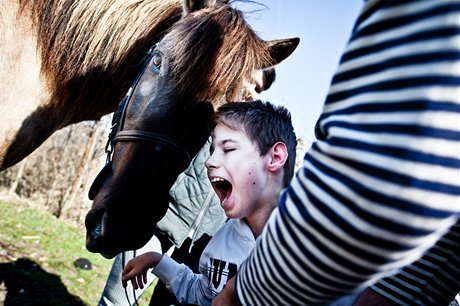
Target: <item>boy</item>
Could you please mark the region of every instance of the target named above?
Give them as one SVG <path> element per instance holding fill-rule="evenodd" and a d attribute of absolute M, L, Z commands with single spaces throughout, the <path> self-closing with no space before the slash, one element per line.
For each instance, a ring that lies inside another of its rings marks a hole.
<path fill-rule="evenodd" d="M 178 264 L 167 256 L 152 251 L 135 258 L 128 263 L 121 276 L 124 287 L 130 279 L 134 288 L 143 287 L 148 269 L 154 267 L 153 273 L 159 277 L 176 296 L 179 302 L 206 305 L 210 305 L 213 298 L 225 285 L 228 279 L 235 275 L 240 264 L 247 258 L 272 211 L 276 207 L 280 193 L 293 176 L 295 160 L 296 137 L 293 129 L 289 112 L 283 107 L 277 107 L 267 102 L 255 101 L 250 103 L 244 102 L 228 103 L 219 108 L 215 116 L 210 156 L 205 163 L 208 173 L 208 177 L 219 199 L 227 217 L 232 218 L 215 235 L 204 250 L 200 259 L 200 274 L 194 274 L 187 266 Z"/>

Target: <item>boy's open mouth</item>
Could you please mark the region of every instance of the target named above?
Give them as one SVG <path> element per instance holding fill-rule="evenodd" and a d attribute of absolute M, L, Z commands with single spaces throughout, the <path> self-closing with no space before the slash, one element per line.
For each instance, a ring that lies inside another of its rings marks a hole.
<path fill-rule="evenodd" d="M 223 178 L 216 177 L 212 179 L 211 178 L 211 183 L 216 193 L 219 198 L 221 203 L 223 204 L 225 200 L 229 198 L 231 194 L 232 190 L 232 184 Z"/>

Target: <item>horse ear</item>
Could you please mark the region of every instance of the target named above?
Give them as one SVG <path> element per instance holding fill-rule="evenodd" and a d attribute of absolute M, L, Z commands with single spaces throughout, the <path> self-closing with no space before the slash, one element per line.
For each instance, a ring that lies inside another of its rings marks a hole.
<path fill-rule="evenodd" d="M 183 9 L 184 15 L 186 15 L 192 12 L 208 7 L 215 5 L 217 3 L 221 3 L 225 4 L 228 3 L 228 0 L 184 0 L 183 5 Z"/>
<path fill-rule="evenodd" d="M 271 56 L 272 60 L 273 60 L 272 65 L 278 64 L 284 60 L 292 54 L 297 47 L 300 41 L 300 38 L 296 37 L 295 38 L 283 39 L 267 41 L 267 47 Z"/>

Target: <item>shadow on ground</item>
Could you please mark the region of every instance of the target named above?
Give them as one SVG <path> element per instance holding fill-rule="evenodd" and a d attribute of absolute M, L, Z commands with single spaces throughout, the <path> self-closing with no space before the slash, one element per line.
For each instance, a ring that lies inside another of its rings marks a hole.
<path fill-rule="evenodd" d="M 39 264 L 27 258 L 21 258 L 16 261 L 8 263 L 0 263 L 0 305 L 10 306 L 17 305 L 85 305 L 79 298 L 69 293 L 59 276 L 49 273 L 41 268 Z"/>

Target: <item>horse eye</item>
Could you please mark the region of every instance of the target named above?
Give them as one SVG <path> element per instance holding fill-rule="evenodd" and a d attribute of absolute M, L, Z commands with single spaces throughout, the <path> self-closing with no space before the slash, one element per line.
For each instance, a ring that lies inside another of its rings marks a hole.
<path fill-rule="evenodd" d="M 152 57 L 152 61 L 154 65 L 158 68 L 160 68 L 162 63 L 162 57 L 160 53 L 159 52 L 155 52 Z"/>

